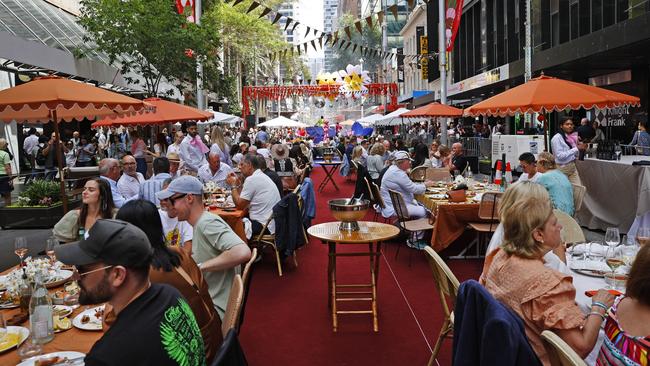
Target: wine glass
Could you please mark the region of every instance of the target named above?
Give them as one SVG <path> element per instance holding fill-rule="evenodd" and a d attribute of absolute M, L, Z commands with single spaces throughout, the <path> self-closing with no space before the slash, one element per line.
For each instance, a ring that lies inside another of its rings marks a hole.
<path fill-rule="evenodd" d="M 58 240 L 54 237 L 51 237 L 47 239 L 46 252 L 47 255 L 50 259 L 51 264 L 52 264 L 56 263 L 55 248 L 59 246 L 59 244 Z"/>
<path fill-rule="evenodd" d="M 606 229 L 605 240 L 606 243 L 612 251 L 619 244 L 620 238 L 619 232 L 618 228 L 614 227 L 609 227 Z"/>
<path fill-rule="evenodd" d="M 636 235 L 636 240 L 639 244 L 640 245 L 645 245 L 650 244 L 650 227 L 640 227 L 642 228 L 638 228 Z"/>
<path fill-rule="evenodd" d="M 15 240 L 15 253 L 20 259 L 20 265 L 22 266 L 24 259 L 24 258 L 28 252 L 27 242 L 25 237 L 17 237 Z"/>
<path fill-rule="evenodd" d="M 617 144 L 614 151 L 616 155 L 618 161 L 619 160 L 621 159 L 622 150 L 621 146 Z"/>

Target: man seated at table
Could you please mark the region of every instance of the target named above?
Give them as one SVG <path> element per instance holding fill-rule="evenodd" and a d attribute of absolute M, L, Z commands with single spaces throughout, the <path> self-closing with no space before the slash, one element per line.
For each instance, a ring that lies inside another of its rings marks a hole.
<path fill-rule="evenodd" d="M 187 254 L 191 256 L 192 252 L 193 227 L 186 221 L 178 221 L 178 213 L 174 206 L 170 204 L 169 200 L 162 200 L 160 203 L 159 213 L 163 228 L 163 233 L 169 246 L 174 246 L 182 248 Z M 167 188 L 173 179 L 167 179 L 163 181 L 162 188 L 163 190 Z"/>
<path fill-rule="evenodd" d="M 57 258 L 65 264 L 74 265 L 78 271 L 76 275 L 80 288 L 79 303 L 84 305 L 107 303 L 108 309 L 103 318 L 111 326 L 94 345 L 84 359 L 85 365 L 178 365 L 181 360 L 188 365 L 204 365 L 206 361 L 203 340 L 195 318 L 186 301 L 176 289 L 168 285 L 150 284 L 149 273 L 153 251 L 145 233 L 133 225 L 122 221 L 102 219 L 97 221 L 90 230 L 87 239 L 57 247 L 55 251 Z"/>
<path fill-rule="evenodd" d="M 467 167 L 469 163 L 466 157 L 465 157 L 462 144 L 457 142 L 457 143 L 452 144 L 452 152 L 451 163 L 449 169 L 453 175 L 456 170 L 462 175 Z"/>
<path fill-rule="evenodd" d="M 232 196 L 234 204 L 240 209 L 248 209 L 249 215 L 252 225 L 252 231 L 253 235 L 259 234 L 262 230 L 265 223 L 271 216 L 273 212 L 273 207 L 280 201 L 281 197 L 273 181 L 258 168 L 257 155 L 247 154 L 239 164 L 240 171 L 245 177 L 243 184 L 234 173 L 228 176 L 227 182 L 232 188 Z M 272 233 L 276 232 L 274 222 L 272 219 L 268 226 L 268 230 Z"/>
<path fill-rule="evenodd" d="M 172 179 L 176 178 L 180 176 L 181 176 L 180 167 L 181 162 L 179 157 L 177 153 L 170 153 L 169 150 L 166 156 L 169 161 L 169 173 Z"/>
<path fill-rule="evenodd" d="M 412 219 L 417 219 L 426 217 L 427 213 L 424 207 L 419 204 L 414 198 L 414 194 L 424 194 L 427 187 L 435 184 L 431 181 L 426 181 L 423 183 L 414 183 L 409 177 L 407 172 L 411 167 L 411 159 L 407 151 L 398 151 L 394 153 L 394 164 L 389 167 L 382 177 L 380 192 L 386 207 L 382 211 L 382 217 L 388 218 L 396 214 L 390 195 L 389 190 L 395 191 L 401 194 L 407 207 L 408 213 Z M 417 242 L 413 243 L 409 241 L 406 243 L 411 247 L 422 249 L 428 244 L 422 241 L 423 235 L 422 231 L 416 234 Z"/>
<path fill-rule="evenodd" d="M 198 173 L 198 178 L 204 183 L 210 182 L 214 182 L 219 187 L 225 188 L 225 181 L 227 177 L 233 170 L 230 166 L 223 162 L 222 164 L 220 154 L 215 152 L 210 152 L 208 156 L 208 163 L 200 167 Z"/>
<path fill-rule="evenodd" d="M 109 183 L 114 204 L 116 208 L 120 208 L 126 201 L 126 199 L 120 192 L 117 185 L 117 180 L 119 180 L 121 174 L 120 167 L 119 163 L 117 159 L 109 158 L 105 158 L 100 161 L 98 169 L 101 179 L 103 179 Z"/>
<path fill-rule="evenodd" d="M 136 160 L 132 155 L 127 155 L 122 158 L 123 172 L 117 183 L 117 187 L 119 191 L 126 199 L 137 198 L 139 192 L 140 186 L 145 180 L 144 176 L 139 172 L 137 170 Z"/>
<path fill-rule="evenodd" d="M 249 260 L 251 255 L 250 249 L 222 218 L 217 215 L 205 211 L 202 199 L 203 193 L 203 185 L 197 178 L 190 175 L 184 175 L 172 181 L 165 190 L 158 192 L 157 196 L 158 200 L 168 200 L 170 206 L 176 210 L 178 220 L 187 222 L 193 227 L 192 252 L 192 257 L 197 263 L 202 272 L 209 287 L 209 291 L 216 309 L 222 319 L 224 315 L 234 275 L 239 271 L 239 266 Z"/>
<path fill-rule="evenodd" d="M 528 181 L 536 182 L 541 175 L 541 174 L 537 172 L 535 156 L 529 152 L 524 152 L 519 157 L 519 162 L 523 172 L 520 176 L 517 182 L 521 182 Z"/>
<path fill-rule="evenodd" d="M 148 200 L 157 206 L 160 206 L 160 201 L 154 196 L 158 191 L 162 190 L 163 181 L 172 177 L 169 173 L 170 163 L 167 157 L 158 157 L 154 159 L 152 166 L 154 175 L 151 178 L 141 183 L 138 195 L 140 199 Z"/>

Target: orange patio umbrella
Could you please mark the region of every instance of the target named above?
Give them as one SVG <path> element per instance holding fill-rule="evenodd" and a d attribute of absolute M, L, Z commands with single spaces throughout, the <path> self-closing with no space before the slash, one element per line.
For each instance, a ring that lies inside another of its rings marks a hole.
<path fill-rule="evenodd" d="M 457 117 L 461 117 L 463 114 L 463 110 L 448 105 L 437 103 L 439 102 L 434 102 L 415 109 L 400 115 L 400 117 L 451 117 L 449 118 Z"/>
<path fill-rule="evenodd" d="M 199 121 L 204 121 L 213 117 L 212 113 L 200 110 L 196 108 L 168 101 L 158 98 L 148 98 L 143 101 L 156 107 L 155 112 L 145 114 L 120 117 L 115 118 L 110 116 L 92 124 L 93 128 L 104 126 L 113 126 L 126 125 L 137 126 L 154 125 L 188 121 L 192 120 Z"/>
<path fill-rule="evenodd" d="M 576 110 L 581 108 L 588 109 L 597 108 L 601 109 L 625 106 L 640 106 L 640 98 L 589 85 L 542 75 L 540 77 L 534 78 L 525 83 L 478 103 L 464 110 L 465 115 L 474 117 L 480 115 L 497 116 L 501 117 L 518 113 L 543 113 L 568 109 Z"/>
<path fill-rule="evenodd" d="M 53 120 L 55 135 L 60 142 L 58 122 L 85 119 L 94 119 L 105 116 L 114 115 L 128 115 L 154 108 L 142 101 L 87 84 L 56 76 L 47 76 L 37 78 L 27 83 L 11 88 L 0 91 L 0 120 L 8 124 L 14 120 L 18 123 L 46 123 Z M 62 172 L 63 157 L 57 148 L 57 156 L 59 164 L 59 170 L 63 207 L 67 212 L 67 197 L 65 193 L 65 185 Z"/>

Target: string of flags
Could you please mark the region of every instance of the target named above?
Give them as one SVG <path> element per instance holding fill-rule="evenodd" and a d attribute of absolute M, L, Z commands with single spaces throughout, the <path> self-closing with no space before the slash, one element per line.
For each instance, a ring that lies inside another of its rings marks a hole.
<path fill-rule="evenodd" d="M 258 18 L 263 18 L 272 12 L 276 12 L 271 22 L 274 25 L 284 17 L 286 20 L 284 28 L 285 32 L 290 26 L 293 33 L 300 24 L 305 28 L 305 39 L 312 33 L 315 38 L 296 45 L 291 45 L 284 49 L 270 53 L 266 55 L 272 62 L 281 57 L 286 57 L 287 53 L 302 55 L 303 53 L 307 53 L 310 45 L 316 51 L 324 46 L 336 47 L 340 50 L 346 51 L 352 47 L 352 53 L 359 51 L 363 57 L 380 57 L 385 60 L 397 57 L 404 57 L 404 61 L 410 61 L 424 57 L 431 58 L 437 57 L 437 53 L 430 53 L 425 55 L 417 54 L 414 55 L 402 54 L 369 47 L 352 42 L 352 38 L 353 26 L 359 34 L 363 34 L 362 22 L 365 21 L 368 26 L 381 25 L 387 12 L 391 13 L 396 21 L 398 18 L 398 11 L 399 1 L 387 7 L 386 12 L 382 10 L 361 19 L 356 19 L 353 23 L 353 25 L 343 27 L 342 32 L 338 30 L 331 33 L 327 33 L 307 25 L 303 24 L 292 18 L 275 11 L 267 6 L 258 1 L 254 0 L 246 11 L 247 14 L 259 8 L 263 9 Z M 231 3 L 231 6 L 236 6 L 244 0 L 223 0 L 226 4 Z M 405 0 L 406 4 L 412 8 L 416 0 Z M 433 0 L 424 0 L 425 4 Z M 376 22 L 373 21 L 376 16 Z"/>

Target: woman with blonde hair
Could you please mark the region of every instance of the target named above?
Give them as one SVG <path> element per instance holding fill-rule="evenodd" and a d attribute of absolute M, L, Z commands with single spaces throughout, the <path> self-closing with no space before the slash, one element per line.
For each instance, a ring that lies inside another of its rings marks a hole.
<path fill-rule="evenodd" d="M 574 212 L 573 187 L 566 174 L 557 169 L 554 156 L 547 152 L 543 152 L 538 155 L 538 159 L 536 165 L 538 172 L 542 173 L 540 177 L 535 181 L 547 189 L 554 207 L 566 213 L 570 216 L 573 216 Z"/>
<path fill-rule="evenodd" d="M 450 166 L 451 162 L 451 151 L 449 147 L 445 145 L 440 145 L 438 149 L 439 157 L 437 160 L 436 165 L 437 168 L 446 168 Z"/>
<path fill-rule="evenodd" d="M 221 162 L 226 164 L 232 167 L 232 162 L 230 156 L 230 148 L 226 142 L 222 129 L 218 126 L 214 126 L 212 129 L 210 139 L 211 144 L 210 149 L 210 153 L 219 154 L 221 158 Z"/>
<path fill-rule="evenodd" d="M 544 266 L 543 259 L 544 255 L 561 245 L 560 232 L 562 228 L 554 214 L 549 198 L 524 197 L 517 200 L 500 212 L 505 233 L 501 247 L 487 255 L 481 282 L 493 296 L 520 316 L 524 322 L 526 334 L 531 345 L 543 365 L 550 365 L 550 359 L 542 343 L 541 334 L 544 330 L 552 330 L 579 354 L 584 359 L 595 347 L 600 327 L 605 318 L 605 313 L 613 303 L 614 297 L 605 290 L 600 290 L 593 298 L 590 312 L 586 318 L 575 300 L 576 291 L 570 276 Z"/>
<path fill-rule="evenodd" d="M 360 144 L 354 147 L 354 148 L 351 155 L 351 161 L 355 162 L 357 164 L 365 165 L 364 163 L 364 159 L 362 158 L 363 154 L 363 148 Z"/>
<path fill-rule="evenodd" d="M 385 152 L 385 148 L 382 142 L 378 142 L 373 144 L 370 150 L 369 155 L 367 159 L 367 166 L 368 172 L 371 178 L 377 183 L 380 174 L 384 167 L 384 162 L 383 157 Z"/>

